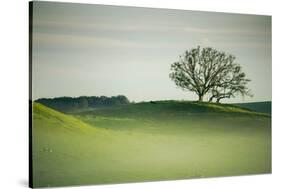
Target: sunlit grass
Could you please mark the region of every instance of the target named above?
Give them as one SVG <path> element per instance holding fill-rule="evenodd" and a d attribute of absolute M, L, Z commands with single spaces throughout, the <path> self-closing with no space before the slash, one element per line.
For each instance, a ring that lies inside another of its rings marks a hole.
<path fill-rule="evenodd" d="M 222 105 L 218 107 L 212 104 L 192 102 L 158 101 L 154 104 L 150 103 L 134 104 L 81 112 L 67 115 L 35 103 L 33 110 L 33 145 L 34 183 L 36 187 L 111 183 L 132 182 L 156 180 L 178 179 L 266 173 L 271 173 L 271 118 L 267 115 L 262 115 L 252 112 L 234 111 L 236 109 L 226 110 L 234 106 Z"/>

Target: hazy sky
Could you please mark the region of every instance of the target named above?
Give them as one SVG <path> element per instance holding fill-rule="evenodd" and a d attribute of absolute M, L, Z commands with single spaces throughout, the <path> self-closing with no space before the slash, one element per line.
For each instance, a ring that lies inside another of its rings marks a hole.
<path fill-rule="evenodd" d="M 175 62 L 184 51 L 199 45 L 203 47 L 208 46 L 233 54 L 237 57 L 237 63 L 241 64 L 244 71 L 251 80 L 249 86 L 254 94 L 254 98 L 245 98 L 239 97 L 223 102 L 260 101 L 271 100 L 271 16 L 266 16 L 231 14 L 191 11 L 111 6 L 41 2 L 34 2 L 33 18 L 33 99 L 44 97 L 71 96 L 80 96 L 84 95 L 91 96 L 112 96 L 120 94 L 125 95 L 131 100 L 137 101 L 163 99 L 178 99 L 193 100 L 197 98 L 193 93 L 180 90 L 169 77 L 171 63 Z"/>

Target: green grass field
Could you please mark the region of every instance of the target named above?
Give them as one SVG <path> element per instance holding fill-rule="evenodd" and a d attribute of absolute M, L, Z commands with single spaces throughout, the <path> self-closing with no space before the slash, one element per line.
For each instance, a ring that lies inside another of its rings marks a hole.
<path fill-rule="evenodd" d="M 95 109 L 68 114 L 64 114 L 37 103 L 33 103 L 33 187 L 98 184 L 166 180 L 237 175 L 271 173 L 271 116 L 267 114 L 254 112 L 231 105 L 220 105 L 204 103 L 172 101 L 159 101 L 152 103 L 146 102 Z"/>

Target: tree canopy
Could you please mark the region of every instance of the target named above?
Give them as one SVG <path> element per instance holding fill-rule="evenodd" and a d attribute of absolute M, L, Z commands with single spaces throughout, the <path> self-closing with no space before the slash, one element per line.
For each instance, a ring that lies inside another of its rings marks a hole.
<path fill-rule="evenodd" d="M 187 51 L 179 57 L 179 60 L 171 65 L 171 72 L 169 76 L 175 83 L 179 87 L 184 90 L 187 90 L 196 93 L 199 101 L 203 101 L 204 97 L 208 94 L 210 96 L 209 101 L 216 99 L 216 102 L 220 102 L 221 99 L 234 97 L 238 95 L 246 96 L 253 96 L 247 86 L 247 83 L 251 81 L 247 77 L 246 79 L 246 74 L 242 71 L 242 67 L 237 63 L 235 61 L 235 56 L 222 52 L 210 47 L 202 48 L 199 46 Z"/>

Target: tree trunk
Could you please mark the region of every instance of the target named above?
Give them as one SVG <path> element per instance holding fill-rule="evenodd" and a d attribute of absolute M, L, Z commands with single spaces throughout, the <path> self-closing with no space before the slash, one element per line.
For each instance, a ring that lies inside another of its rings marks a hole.
<path fill-rule="evenodd" d="M 199 97 L 198 101 L 201 102 L 203 101 L 203 95 L 199 95 Z"/>
<path fill-rule="evenodd" d="M 220 103 L 220 100 L 223 98 L 217 98 L 216 103 Z"/>
<path fill-rule="evenodd" d="M 209 102 L 212 102 L 214 97 L 215 96 L 213 96 L 209 98 Z"/>

